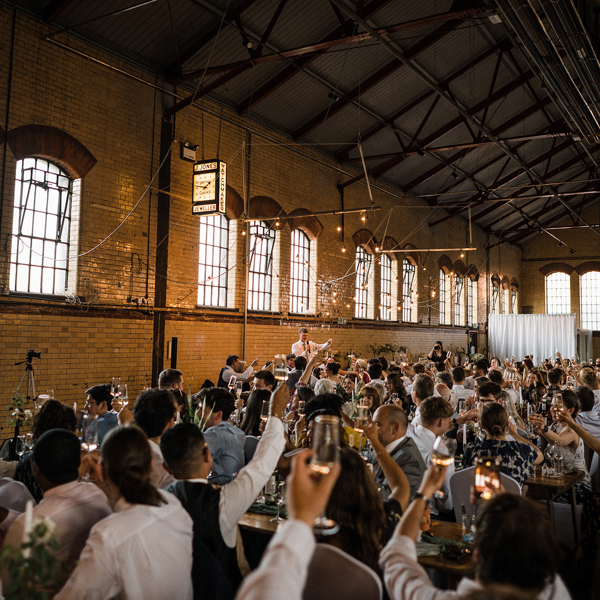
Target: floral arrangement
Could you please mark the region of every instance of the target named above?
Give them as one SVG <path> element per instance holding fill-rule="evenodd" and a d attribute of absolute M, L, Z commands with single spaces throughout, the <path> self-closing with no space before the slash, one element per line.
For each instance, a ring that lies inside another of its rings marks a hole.
<path fill-rule="evenodd" d="M 21 426 L 31 427 L 33 420 L 33 413 L 31 410 L 24 407 L 26 399 L 17 389 L 8 407 L 8 414 L 7 421 L 9 425 L 14 426 L 18 423 Z"/>
<path fill-rule="evenodd" d="M 5 597 L 14 600 L 49 600 L 61 588 L 72 571 L 74 564 L 68 561 L 62 561 L 56 557 L 56 552 L 63 546 L 54 535 L 55 524 L 46 516 L 33 522 L 25 532 L 26 540 L 18 547 L 9 545 L 3 547 L 0 556 L 0 568 L 8 574 L 9 583 L 4 590 Z"/>

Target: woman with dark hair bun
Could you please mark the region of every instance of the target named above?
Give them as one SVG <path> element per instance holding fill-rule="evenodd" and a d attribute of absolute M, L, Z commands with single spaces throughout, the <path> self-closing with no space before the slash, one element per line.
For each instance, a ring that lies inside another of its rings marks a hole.
<path fill-rule="evenodd" d="M 480 416 L 481 425 L 486 435 L 486 440 L 478 440 L 468 444 L 465 450 L 463 462 L 465 467 L 472 466 L 475 458 L 501 456 L 501 471 L 513 478 L 523 487 L 524 482 L 530 475 L 534 464 L 540 464 L 543 460 L 543 454 L 532 443 L 518 435 L 516 426 L 509 424 L 508 415 L 504 407 L 496 402 L 491 401 L 484 403 Z M 507 441 L 506 436 L 508 430 L 514 441 Z"/>
<path fill-rule="evenodd" d="M 130 600 L 163 600 L 167 598 L 191 600 L 193 596 L 191 575 L 192 569 L 192 520 L 175 496 L 163 490 L 157 490 L 151 482 L 151 464 L 152 458 L 148 441 L 142 430 L 136 427 L 118 427 L 107 434 L 102 445 L 100 464 L 91 466 L 97 478 L 101 479 L 114 513 L 96 524 L 92 529 L 73 575 L 61 591 L 55 596 L 56 600 L 90 598 L 98 599 L 123 598 Z"/>

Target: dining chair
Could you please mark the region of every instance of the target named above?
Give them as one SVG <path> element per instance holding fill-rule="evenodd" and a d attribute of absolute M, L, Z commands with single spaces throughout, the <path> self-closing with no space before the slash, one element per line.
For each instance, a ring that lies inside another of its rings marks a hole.
<path fill-rule="evenodd" d="M 253 457 L 257 446 L 260 440 L 255 436 L 247 435 L 245 440 L 244 449 L 245 464 L 247 465 Z"/>
<path fill-rule="evenodd" d="M 476 467 L 472 466 L 461 470 L 452 475 L 449 482 L 450 486 L 450 491 L 453 503 L 456 521 L 458 523 L 462 523 L 462 505 L 470 504 L 470 491 L 471 487 L 474 483 L 475 471 Z M 518 495 L 522 493 L 519 483 L 513 478 L 501 472 L 500 477 L 502 486 L 505 488 L 506 492 Z"/>
<path fill-rule="evenodd" d="M 318 543 L 309 566 L 303 594 L 303 600 L 382 600 L 382 583 L 375 571 L 353 557 L 338 548 L 328 544 Z"/>

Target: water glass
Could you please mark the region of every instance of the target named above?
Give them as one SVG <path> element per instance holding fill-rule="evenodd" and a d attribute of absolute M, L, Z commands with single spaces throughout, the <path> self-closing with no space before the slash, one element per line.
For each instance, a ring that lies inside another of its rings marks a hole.
<path fill-rule="evenodd" d="M 354 422 L 354 427 L 356 431 L 360 432 L 364 432 L 364 427 L 368 424 L 369 412 L 368 406 L 364 405 L 357 405 L 357 411 L 356 416 Z"/>
<path fill-rule="evenodd" d="M 465 511 L 462 515 L 462 538 L 465 543 L 472 543 L 474 539 L 475 531 L 475 515 L 473 512 L 472 507 L 469 506 L 469 509 Z"/>
<path fill-rule="evenodd" d="M 284 354 L 276 354 L 274 362 L 274 375 L 276 380 L 281 381 L 286 381 L 288 378 L 288 373 L 286 355 Z"/>

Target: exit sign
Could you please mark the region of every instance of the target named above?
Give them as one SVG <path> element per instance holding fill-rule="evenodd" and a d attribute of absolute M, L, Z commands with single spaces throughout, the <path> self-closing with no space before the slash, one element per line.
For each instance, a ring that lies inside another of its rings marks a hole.
<path fill-rule="evenodd" d="M 347 319 L 345 318 L 338 318 L 337 321 L 337 323 L 343 325 L 347 324 Z"/>

